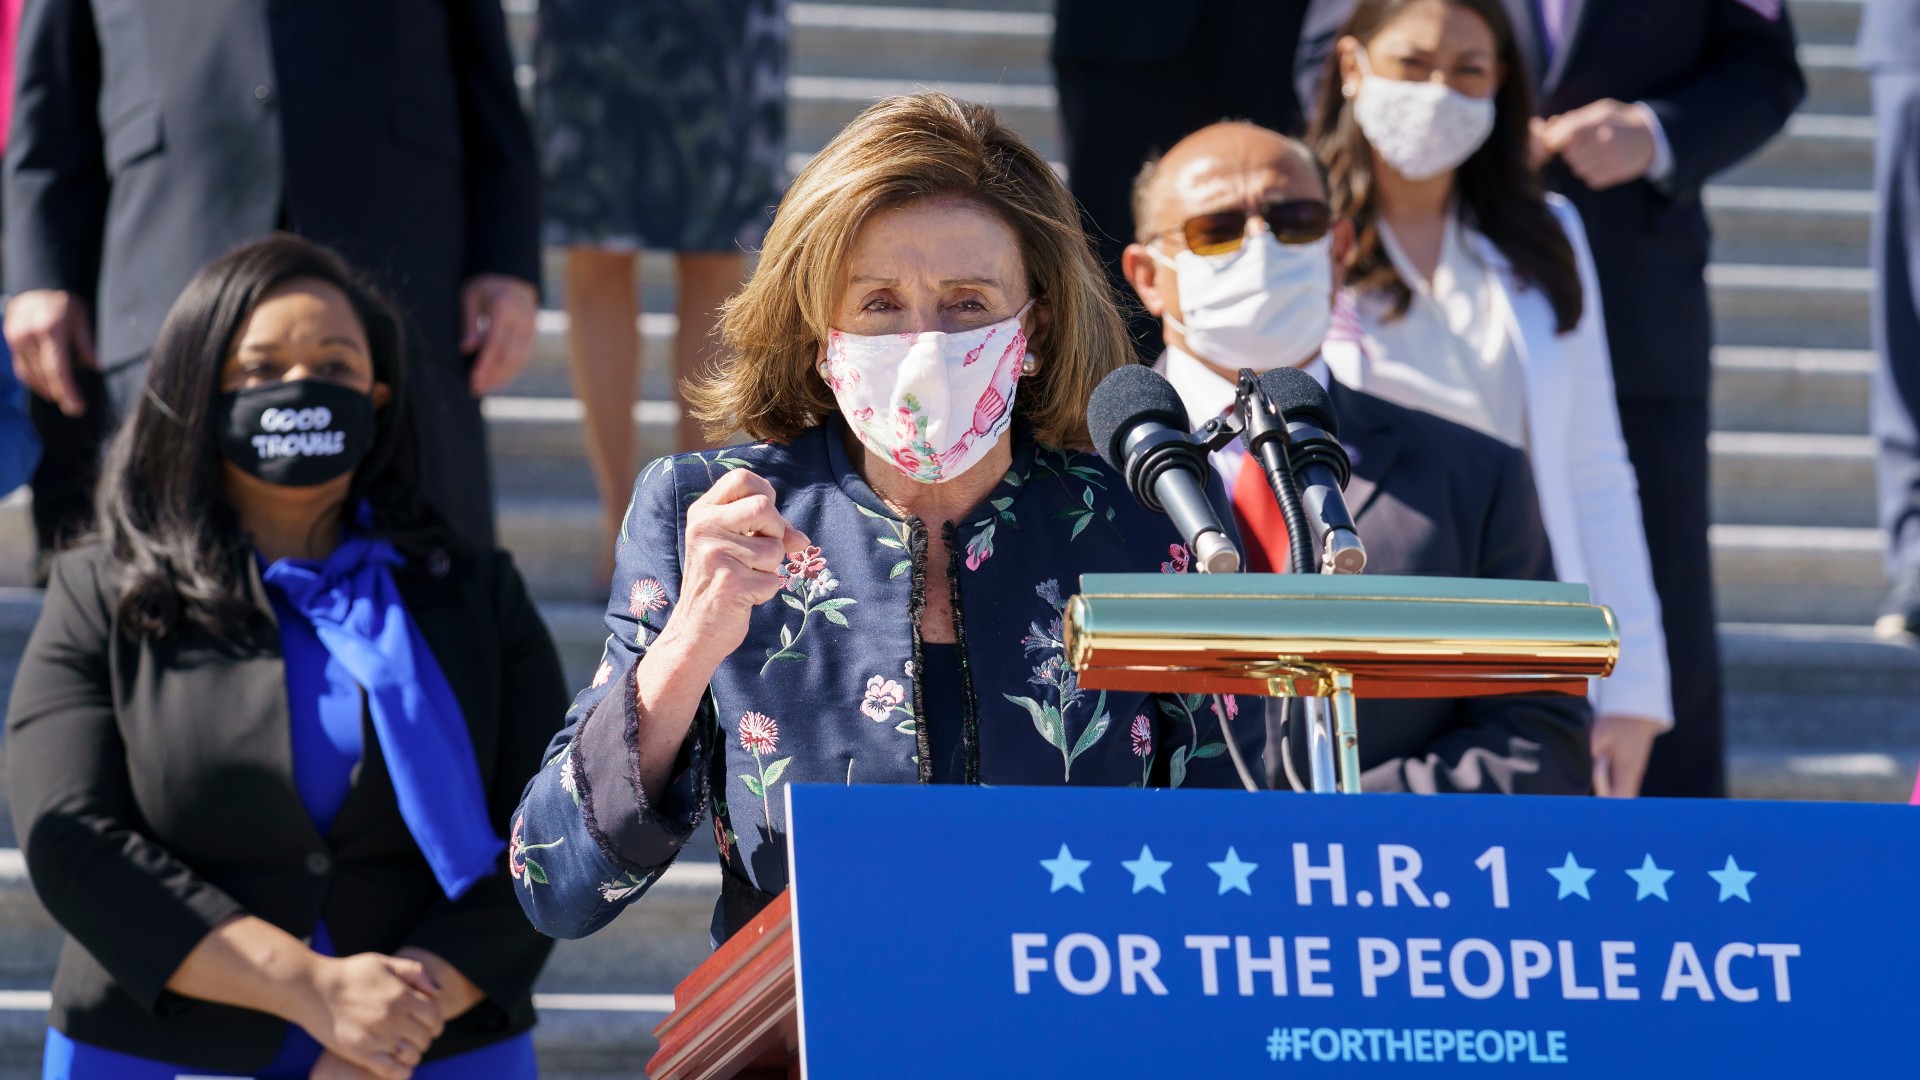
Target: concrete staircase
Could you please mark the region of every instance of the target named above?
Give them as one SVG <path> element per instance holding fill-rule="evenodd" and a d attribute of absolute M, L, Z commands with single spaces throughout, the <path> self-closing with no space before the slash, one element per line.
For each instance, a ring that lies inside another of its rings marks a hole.
<path fill-rule="evenodd" d="M 1790 0 L 1812 93 L 1786 133 L 1707 191 L 1716 239 L 1711 275 L 1717 319 L 1713 450 L 1715 571 L 1727 672 L 1729 733 L 1735 791 L 1746 798 L 1902 799 L 1920 758 L 1920 651 L 1876 641 L 1866 631 L 1882 588 L 1865 423 L 1869 374 L 1866 253 L 1872 150 L 1866 77 L 1852 64 L 1859 0 Z M 1045 47 L 1051 22 L 1045 0 L 903 0 L 903 5 L 795 2 L 789 150 L 794 169 L 873 98 L 927 86 L 989 103 L 1054 161 L 1063 156 Z M 543 312 L 537 358 L 522 380 L 487 404 L 503 539 L 529 578 L 577 686 L 588 680 L 600 643 L 599 596 L 589 580 L 601 529 L 566 371 L 563 312 Z M 649 1033 L 674 983 L 703 956 L 717 872 L 710 853 L 692 853 L 637 909 L 588 942 L 562 943 L 542 983 L 541 1058 L 550 1077 L 637 1075 L 653 1045 Z M 28 890 L 0 798 L 0 1079 L 36 1075 L 43 999 L 60 937 Z M 677 412 L 664 368 L 674 332 L 671 262 L 649 257 L 644 265 L 642 333 L 648 362 L 635 418 L 644 458 L 668 451 Z M 0 590 L 0 690 L 5 687 L 38 606 L 32 594 Z M 1 582 L 17 578 L 31 543 L 19 497 L 0 505 Z M 526 50 L 537 0 L 506 0 L 519 50 Z"/>

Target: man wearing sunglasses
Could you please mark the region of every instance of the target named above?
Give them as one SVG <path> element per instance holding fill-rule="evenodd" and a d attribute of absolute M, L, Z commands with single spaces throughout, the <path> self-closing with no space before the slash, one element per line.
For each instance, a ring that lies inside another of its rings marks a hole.
<path fill-rule="evenodd" d="M 1333 380 L 1318 353 L 1331 323 L 1339 257 L 1352 240 L 1347 222 L 1332 222 L 1320 170 L 1305 145 L 1250 123 L 1222 123 L 1203 128 L 1142 169 L 1134 188 L 1136 239 L 1123 253 L 1123 270 L 1148 311 L 1161 323 L 1166 348 L 1154 366 L 1172 382 L 1196 423 L 1230 409 L 1238 368 L 1302 367 L 1327 386 L 1353 466 L 1345 497 L 1368 548 L 1370 573 L 1549 580 L 1555 575 L 1529 467 L 1522 451 L 1465 427 L 1346 388 Z M 1432 792 L 1585 793 L 1591 786 L 1586 734 L 1592 711 L 1578 698 L 1368 700 L 1361 708 L 1363 785 L 1368 790 Z M 1212 458 L 1232 499 L 1250 570 L 1273 571 L 1286 565 L 1287 536 L 1277 505 L 1258 468 L 1243 468 L 1244 452 L 1236 445 Z M 1302 789 L 1308 771 L 1305 742 L 1283 702 L 1269 708 L 1268 779 L 1272 787 Z"/>

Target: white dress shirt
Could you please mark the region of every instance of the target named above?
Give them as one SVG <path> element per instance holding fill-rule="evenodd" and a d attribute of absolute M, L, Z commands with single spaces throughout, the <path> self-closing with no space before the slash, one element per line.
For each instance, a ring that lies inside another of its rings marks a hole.
<path fill-rule="evenodd" d="M 1365 382 L 1352 385 L 1403 404 L 1408 404 L 1494 436 L 1523 449 L 1528 446 L 1525 380 L 1507 321 L 1499 316 L 1501 282 L 1450 212 L 1446 219 L 1438 262 L 1430 282 L 1420 272 L 1385 221 L 1377 223 L 1385 251 L 1412 295 L 1407 311 L 1396 318 L 1391 315 L 1391 298 L 1383 292 L 1356 295 L 1354 304 L 1369 345 Z"/>
<path fill-rule="evenodd" d="M 1173 346 L 1169 346 L 1154 365 L 1154 370 L 1167 378 L 1181 398 L 1191 424 L 1196 427 L 1231 410 L 1235 405 L 1236 383 L 1223 378 L 1195 357 Z M 1238 439 L 1211 455 L 1210 460 L 1230 498 L 1246 456 L 1244 444 Z M 1331 373 L 1325 362 L 1317 355 L 1303 367 L 1325 389 Z"/>

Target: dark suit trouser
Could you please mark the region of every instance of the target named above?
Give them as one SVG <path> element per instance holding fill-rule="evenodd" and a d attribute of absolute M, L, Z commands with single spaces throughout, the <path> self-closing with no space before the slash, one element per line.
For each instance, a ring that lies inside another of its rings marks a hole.
<path fill-rule="evenodd" d="M 30 480 L 37 556 L 44 558 L 90 531 L 94 523 L 93 498 L 105 445 L 144 388 L 144 360 L 138 360 L 103 372 L 87 368 L 77 369 L 74 375 L 87 409 L 80 417 L 68 417 L 47 400 L 29 395 L 29 415 L 42 442 L 43 455 Z M 44 565 L 36 565 L 36 577 Z"/>
<path fill-rule="evenodd" d="M 1670 662 L 1676 728 L 1656 739 L 1643 791 L 1645 795 L 1718 797 L 1726 795 L 1721 669 L 1717 643 L 1709 537 L 1709 410 L 1706 401 L 1683 398 L 1623 398 L 1619 400 L 1620 420 L 1629 458 L 1637 474 L 1644 522 Z"/>
<path fill-rule="evenodd" d="M 1877 467 L 1879 521 L 1889 540 L 1888 571 L 1894 575 L 1920 570 L 1920 435 L 1915 418 L 1920 415 L 1920 71 L 1876 72 L 1871 83 L 1877 131 L 1876 181 L 1877 209 L 1872 222 L 1871 253 L 1874 276 L 1871 312 L 1873 338 L 1878 357 L 1873 383 L 1870 425 L 1879 447 Z"/>
<path fill-rule="evenodd" d="M 1242 119 L 1290 135 L 1301 134 L 1303 123 L 1292 82 L 1292 43 L 1299 37 L 1298 12 L 1289 5 L 1259 0 L 1253 3 L 1208 3 L 1185 48 L 1169 60 L 1148 62 L 1060 61 L 1054 65 L 1065 138 L 1069 188 L 1081 205 L 1085 222 L 1128 314 L 1129 328 L 1144 361 L 1162 350 L 1159 323 L 1146 315 L 1120 272 L 1120 254 L 1133 238 L 1131 187 L 1149 154 L 1164 151 L 1193 131 L 1222 119 Z M 1296 25 L 1282 25 L 1290 14 Z"/>

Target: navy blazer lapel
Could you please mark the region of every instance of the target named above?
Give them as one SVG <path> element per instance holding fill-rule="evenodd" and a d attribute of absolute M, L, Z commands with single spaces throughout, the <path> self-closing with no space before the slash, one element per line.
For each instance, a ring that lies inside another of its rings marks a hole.
<path fill-rule="evenodd" d="M 1353 459 L 1350 479 L 1344 491 L 1350 514 L 1358 521 L 1377 496 L 1382 478 L 1393 465 L 1403 447 L 1402 437 L 1372 404 L 1375 399 L 1346 387 L 1336 379 L 1329 379 L 1328 388 L 1340 424 L 1341 440 Z"/>
<path fill-rule="evenodd" d="M 1540 95 L 1543 101 L 1551 96 L 1564 76 L 1571 58 L 1578 49 L 1590 7 L 1586 0 L 1565 0 L 1562 40 L 1545 75 L 1540 82 Z"/>

